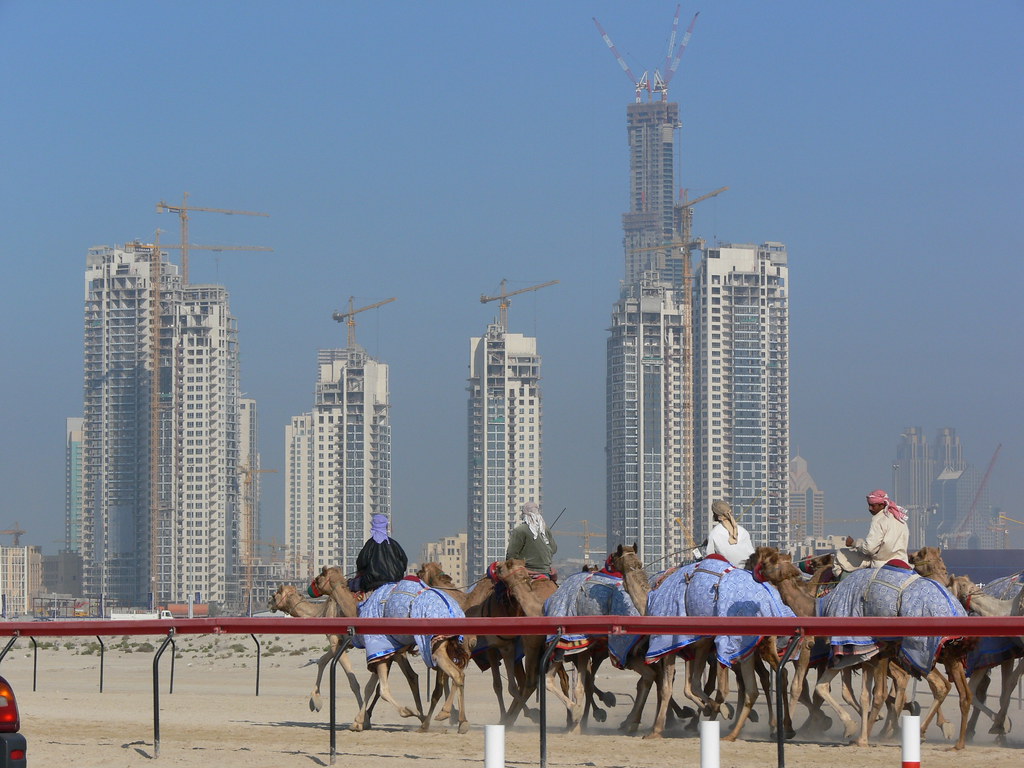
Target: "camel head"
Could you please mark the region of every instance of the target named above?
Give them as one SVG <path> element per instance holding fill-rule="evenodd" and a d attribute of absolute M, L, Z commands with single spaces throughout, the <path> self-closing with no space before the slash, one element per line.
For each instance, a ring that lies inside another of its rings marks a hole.
<path fill-rule="evenodd" d="M 974 594 L 980 591 L 976 584 L 971 580 L 968 575 L 951 577 L 948 587 L 955 597 L 962 602 L 966 601 L 970 595 Z"/>
<path fill-rule="evenodd" d="M 778 548 L 767 546 L 758 546 L 748 558 L 745 566 L 746 570 L 754 570 L 758 564 L 763 562 L 768 557 L 779 552 Z"/>
<path fill-rule="evenodd" d="M 278 611 L 287 612 L 289 604 L 294 602 L 295 598 L 298 594 L 298 590 L 295 586 L 287 584 L 281 584 L 273 595 L 270 596 L 268 603 L 268 609 L 271 611 Z"/>
<path fill-rule="evenodd" d="M 760 573 L 761 578 L 775 585 L 791 579 L 802 580 L 801 570 L 793 563 L 791 554 L 776 551 L 762 553 L 762 558 L 755 569 Z"/>
<path fill-rule="evenodd" d="M 431 587 L 439 587 L 449 589 L 456 589 L 455 584 L 449 575 L 443 571 L 439 563 L 433 562 L 426 562 L 416 574 L 419 579 Z"/>
<path fill-rule="evenodd" d="M 951 578 L 941 555 L 941 549 L 934 547 L 923 547 L 910 556 L 910 563 L 918 574 L 926 578 L 932 579 L 945 586 L 950 586 Z"/>
<path fill-rule="evenodd" d="M 620 544 L 612 555 L 612 563 L 613 569 L 624 574 L 630 571 L 643 571 L 643 566 L 637 554 L 638 550 L 638 543 L 631 546 L 624 546 Z"/>
<path fill-rule="evenodd" d="M 323 595 L 328 595 L 332 594 L 337 586 L 342 586 L 347 588 L 346 580 L 340 568 L 335 566 L 323 566 L 321 573 L 314 578 L 313 582 L 318 592 Z"/>
<path fill-rule="evenodd" d="M 520 559 L 511 559 L 504 561 L 498 561 L 496 565 L 495 571 L 499 579 L 509 585 L 513 582 L 518 581 L 524 581 L 529 579 L 529 574 L 526 568 L 525 561 Z"/>

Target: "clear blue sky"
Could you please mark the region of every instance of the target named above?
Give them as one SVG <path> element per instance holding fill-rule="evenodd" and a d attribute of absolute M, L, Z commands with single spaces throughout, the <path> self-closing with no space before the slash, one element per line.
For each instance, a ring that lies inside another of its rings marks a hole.
<path fill-rule="evenodd" d="M 466 393 L 470 336 L 480 334 L 497 311 L 479 295 L 558 278 L 562 283 L 512 300 L 511 330 L 537 335 L 544 360 L 546 508 L 551 516 L 568 506 L 562 529 L 604 520 L 604 345 L 622 272 L 621 215 L 627 208 L 626 108 L 634 93 L 590 21 L 596 15 L 636 72 L 662 65 L 675 4 L 671 2 L 45 2 L 3 0 L 0 4 L 0 76 L 4 82 L 0 198 L 2 401 L 0 529 L 19 520 L 30 542 L 54 553 L 63 534 L 63 419 L 81 413 L 83 269 L 88 247 L 151 238 L 158 226 L 177 242 L 177 218 L 155 213 L 155 202 L 189 193 L 193 205 L 270 212 L 270 219 L 194 214 L 192 242 L 269 245 L 274 254 L 194 252 L 192 279 L 226 284 L 240 328 L 244 390 L 259 401 L 263 467 L 283 469 L 283 426 L 312 404 L 316 349 L 343 345 L 345 329 L 330 319 L 351 294 L 366 304 L 396 295 L 399 301 L 359 316 L 358 341 L 392 365 L 394 504 L 397 531 L 412 555 L 421 541 L 465 527 Z M 903 427 L 957 427 L 970 461 L 983 469 L 999 442 L 1004 446 L 990 484 L 992 502 L 1024 521 L 1024 428 L 1020 290 L 1024 278 L 1022 40 L 1024 7 L 1020 2 L 731 2 L 682 5 L 683 25 L 699 9 L 701 17 L 670 91 L 684 119 L 679 183 L 695 195 L 729 184 L 730 191 L 696 208 L 695 233 L 714 241 L 787 243 L 791 265 L 792 439 L 825 492 L 830 517 L 862 516 L 866 490 L 892 485 L 890 464 Z M 265 475 L 264 538 L 283 533 L 283 480 Z"/>

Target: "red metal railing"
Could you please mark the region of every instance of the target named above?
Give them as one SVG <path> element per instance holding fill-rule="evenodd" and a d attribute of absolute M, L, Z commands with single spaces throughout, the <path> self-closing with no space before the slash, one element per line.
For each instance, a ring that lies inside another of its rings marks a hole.
<path fill-rule="evenodd" d="M 163 635 L 173 628 L 175 635 L 196 634 L 314 634 L 347 633 L 350 627 L 356 634 L 489 634 L 512 635 L 588 634 L 796 635 L 825 636 L 829 635 L 892 637 L 911 635 L 942 636 L 1007 636 L 1024 635 L 1024 616 L 986 617 L 882 618 L 865 617 L 845 618 L 676 617 L 581 616 L 567 617 L 420 619 L 274 618 L 219 617 L 215 618 L 159 620 L 67 620 L 32 622 L 0 622 L 0 636 L 20 635 L 25 637 L 78 636 Z"/>

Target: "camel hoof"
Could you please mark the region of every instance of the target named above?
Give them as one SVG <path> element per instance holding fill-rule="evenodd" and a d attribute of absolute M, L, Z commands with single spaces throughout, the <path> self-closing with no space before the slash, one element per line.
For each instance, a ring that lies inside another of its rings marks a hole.
<path fill-rule="evenodd" d="M 750 722 L 755 722 L 755 723 L 759 721 L 759 716 L 755 710 L 751 709 L 749 713 L 748 718 Z M 730 718 L 731 720 L 731 715 Z"/>
<path fill-rule="evenodd" d="M 602 723 L 607 720 L 607 714 L 605 710 L 595 707 L 593 711 L 593 715 L 596 722 Z"/>
<path fill-rule="evenodd" d="M 910 714 L 916 716 L 920 716 L 921 708 L 919 703 L 915 701 L 911 701 L 907 706 L 907 708 Z"/>
<path fill-rule="evenodd" d="M 600 699 L 603 704 L 608 707 L 612 707 L 616 706 L 616 698 L 614 693 L 609 691 L 604 691 L 601 696 Z"/>
<path fill-rule="evenodd" d="M 642 738 L 646 739 L 663 739 L 663 734 L 659 731 L 651 731 Z"/>
<path fill-rule="evenodd" d="M 311 696 L 309 702 L 309 708 L 311 712 L 319 712 L 322 707 L 322 701 L 321 697 L 317 696 Z"/>
<path fill-rule="evenodd" d="M 359 732 L 363 731 L 363 723 L 355 722 L 350 726 L 350 730 L 355 732 Z"/>
<path fill-rule="evenodd" d="M 858 726 L 855 723 L 851 722 L 846 725 L 844 733 L 844 739 L 852 739 L 856 735 L 858 730 Z"/>
<path fill-rule="evenodd" d="M 435 716 L 433 720 L 441 721 L 450 718 L 450 712 L 446 712 L 442 711 Z"/>
<path fill-rule="evenodd" d="M 737 735 L 733 735 L 731 734 L 722 738 L 721 740 L 727 742 L 735 742 L 737 738 Z"/>
<path fill-rule="evenodd" d="M 458 733 L 463 734 L 468 733 L 470 729 L 470 725 L 468 721 L 463 721 L 459 723 L 458 729 Z"/>
<path fill-rule="evenodd" d="M 952 739 L 956 732 L 956 730 L 952 722 L 944 722 L 941 727 L 943 734 L 946 739 Z"/>

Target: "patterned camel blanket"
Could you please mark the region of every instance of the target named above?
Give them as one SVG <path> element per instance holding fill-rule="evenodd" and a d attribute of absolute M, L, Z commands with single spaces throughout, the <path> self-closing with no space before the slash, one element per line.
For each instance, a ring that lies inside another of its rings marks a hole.
<path fill-rule="evenodd" d="M 457 603 L 442 591 L 430 587 L 415 577 L 408 577 L 396 583 L 384 585 L 373 592 L 359 606 L 358 614 L 360 618 L 461 618 L 465 615 Z M 367 663 L 384 658 L 404 649 L 415 646 L 427 667 L 436 667 L 431 650 L 431 642 L 435 635 L 364 635 L 361 639 L 366 651 Z"/>
<path fill-rule="evenodd" d="M 850 617 L 866 616 L 881 617 L 889 616 L 920 617 L 966 616 L 966 612 L 955 597 L 936 581 L 919 576 L 913 570 L 889 564 L 876 568 L 861 569 L 850 574 L 830 593 L 819 599 L 818 612 L 819 616 Z M 878 641 L 899 641 L 899 659 L 912 670 L 925 675 L 930 671 L 940 650 L 952 637 L 909 636 L 900 638 L 879 638 L 848 636 L 832 636 L 833 665 L 842 666 L 852 660 L 868 659 L 878 650 Z"/>
<path fill-rule="evenodd" d="M 702 561 L 682 567 L 663 581 L 657 590 L 650 592 L 648 600 L 648 615 L 674 616 L 762 616 L 766 617 L 795 616 L 772 584 L 756 582 L 751 572 L 736 568 L 726 561 L 716 558 L 708 558 Z M 763 636 L 739 636 L 717 635 L 715 641 L 717 658 L 722 665 L 729 666 L 749 655 Z M 699 640 L 702 636 L 686 635 L 657 635 L 651 637 L 646 660 L 649 664 L 665 654 L 683 649 Z"/>
<path fill-rule="evenodd" d="M 967 661 L 967 674 L 971 675 L 976 671 L 987 669 L 1008 660 L 1024 657 L 1024 644 L 1017 635 L 1013 637 L 985 637 L 979 638 L 977 646 L 969 653 Z M 1024 570 L 992 581 L 982 586 L 981 592 L 1001 600 L 1014 600 L 1024 586 Z"/>
<path fill-rule="evenodd" d="M 1014 600 L 1024 586 L 1024 570 L 992 581 L 982 586 L 982 592 L 1001 600 Z"/>
<path fill-rule="evenodd" d="M 580 572 L 569 576 L 560 584 L 557 590 L 545 603 L 544 612 L 545 616 L 578 616 L 611 615 L 640 616 L 639 612 L 624 587 L 622 579 L 600 572 Z M 628 654 L 640 639 L 637 635 L 613 635 L 608 637 L 608 650 L 614 664 L 620 667 L 625 664 Z M 576 634 L 562 635 L 556 648 L 566 656 L 586 649 L 597 638 Z"/>

